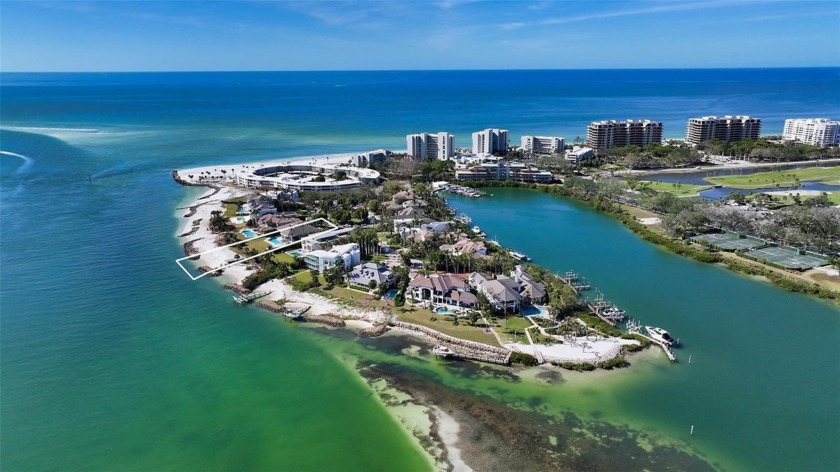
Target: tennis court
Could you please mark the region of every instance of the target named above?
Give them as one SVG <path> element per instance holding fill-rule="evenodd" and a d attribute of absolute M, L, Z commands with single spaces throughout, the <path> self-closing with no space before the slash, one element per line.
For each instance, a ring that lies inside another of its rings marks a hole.
<path fill-rule="evenodd" d="M 765 247 L 767 248 L 751 250 L 745 255 L 758 259 L 763 259 L 775 265 L 790 269 L 804 270 L 819 266 L 825 265 L 829 262 L 827 258 L 810 254 L 799 254 L 798 250 L 779 247 Z"/>
<path fill-rule="evenodd" d="M 760 247 L 766 245 L 766 242 L 758 239 L 746 237 L 742 237 L 736 233 L 727 232 L 723 233 L 713 233 L 692 237 L 692 241 L 703 241 L 718 249 L 726 251 L 733 251 L 751 249 Z"/>

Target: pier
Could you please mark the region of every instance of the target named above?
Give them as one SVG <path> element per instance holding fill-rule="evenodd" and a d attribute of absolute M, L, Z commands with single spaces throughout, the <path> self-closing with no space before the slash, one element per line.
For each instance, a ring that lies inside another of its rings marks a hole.
<path fill-rule="evenodd" d="M 624 321 L 625 311 L 621 309 L 604 298 L 603 293 L 596 289 L 596 295 L 594 300 L 592 301 L 582 297 L 589 311 L 603 321 L 611 326 L 615 326 L 617 322 Z M 579 297 L 582 291 L 592 289 L 591 284 L 574 271 L 568 271 L 564 274 L 556 274 L 555 276 L 567 284 Z"/>
<path fill-rule="evenodd" d="M 246 304 L 250 303 L 259 298 L 269 295 L 272 292 L 268 291 L 262 291 L 264 292 L 244 293 L 233 297 L 234 301 L 239 304 Z"/>

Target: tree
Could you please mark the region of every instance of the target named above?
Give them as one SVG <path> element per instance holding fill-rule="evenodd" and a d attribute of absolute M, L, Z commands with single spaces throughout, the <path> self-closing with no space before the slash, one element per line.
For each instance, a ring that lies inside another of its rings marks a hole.
<path fill-rule="evenodd" d="M 319 280 L 319 275 L 320 275 L 318 271 L 314 269 L 311 269 L 310 272 L 311 280 L 310 284 L 310 288 L 314 288 L 319 286 L 320 285 Z"/>
<path fill-rule="evenodd" d="M 377 284 L 376 280 L 370 280 L 368 284 L 368 288 L 371 290 L 375 290 L 377 286 Z"/>
<path fill-rule="evenodd" d="M 209 224 L 209 227 L 212 232 L 217 233 L 223 232 L 232 229 L 232 227 L 229 223 L 227 218 L 223 216 L 223 211 L 216 210 L 211 212 L 211 216 Z"/>

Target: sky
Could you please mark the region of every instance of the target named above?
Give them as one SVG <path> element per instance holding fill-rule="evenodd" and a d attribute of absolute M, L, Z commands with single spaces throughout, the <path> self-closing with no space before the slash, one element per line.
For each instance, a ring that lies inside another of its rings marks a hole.
<path fill-rule="evenodd" d="M 840 0 L 765 1 L 761 0 L 599 1 L 483 1 L 461 0 L 425 1 L 372 0 L 360 1 L 78 1 L 0 0 L 0 71 L 129 71 L 511 69 L 776 67 L 840 66 Z"/>

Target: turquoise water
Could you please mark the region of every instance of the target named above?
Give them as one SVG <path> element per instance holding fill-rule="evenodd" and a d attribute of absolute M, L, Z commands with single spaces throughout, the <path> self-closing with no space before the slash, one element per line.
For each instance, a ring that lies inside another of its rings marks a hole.
<path fill-rule="evenodd" d="M 535 191 L 497 188 L 488 190 L 493 196 L 478 200 L 452 196 L 448 201 L 504 244 L 514 241 L 534 258 L 534 262 L 557 271 L 576 270 L 631 316 L 646 325 L 661 326 L 682 341 L 677 354 L 681 362 L 671 367 L 664 362 L 643 374 L 645 379 L 602 394 L 610 398 L 600 410 L 603 416 L 625 418 L 634 423 L 650 424 L 676 437 L 682 437 L 692 424 L 701 435 L 691 439 L 716 457 L 725 457 L 740 470 L 836 470 L 840 464 L 840 310 L 828 302 L 787 292 L 715 266 L 680 258 L 642 241 L 616 221 L 572 202 Z"/>
<path fill-rule="evenodd" d="M 388 300 L 393 300 L 396 296 L 398 292 L 399 291 L 395 289 L 391 289 L 389 290 L 383 294 L 383 298 L 387 299 Z"/>
<path fill-rule="evenodd" d="M 274 236 L 276 237 L 271 237 L 266 239 L 267 242 L 273 246 L 279 246 L 284 244 L 282 238 L 278 237 Z"/>
<path fill-rule="evenodd" d="M 683 354 L 695 354 L 691 367 L 640 360 L 627 372 L 568 383 L 568 388 L 469 375 L 462 370 L 372 350 L 351 340 L 329 339 L 250 308 L 237 308 L 212 279 L 191 282 L 173 261 L 183 255 L 177 237 L 185 220 L 172 212 L 203 191 L 176 186 L 169 175 L 172 168 L 404 146 L 404 133 L 440 129 L 454 132 L 459 145 L 468 145 L 469 132 L 489 126 L 509 127 L 511 135 L 560 133 L 573 138 L 592 119 L 646 116 L 666 121 L 666 134 L 680 135 L 686 116 L 713 113 L 752 113 L 765 119 L 770 133 L 789 115 L 837 115 L 837 69 L 750 71 L 570 71 L 181 74 L 0 74 L 0 149 L 0 175 L 0 419 L 4 470 L 114 470 L 283 469 L 404 470 L 425 468 L 425 461 L 351 368 L 336 355 L 344 353 L 400 366 L 447 386 L 526 407 L 538 399 L 548 412 L 570 411 L 613 423 L 632 425 L 684 442 L 688 424 L 698 425 L 691 446 L 740 469 L 838 469 L 837 312 L 833 307 L 710 267 L 677 258 L 646 245 L 608 219 L 546 196 L 513 195 L 498 208 L 483 200 L 457 202 L 490 234 L 555 269 L 576 268 L 603 289 L 608 298 L 646 322 L 662 325 L 684 340 Z M 522 217 L 547 224 L 522 236 Z"/>
<path fill-rule="evenodd" d="M 249 238 L 252 238 L 256 236 L 256 233 L 252 230 L 247 230 L 247 229 L 241 231 L 243 235 L 244 235 Z"/>

